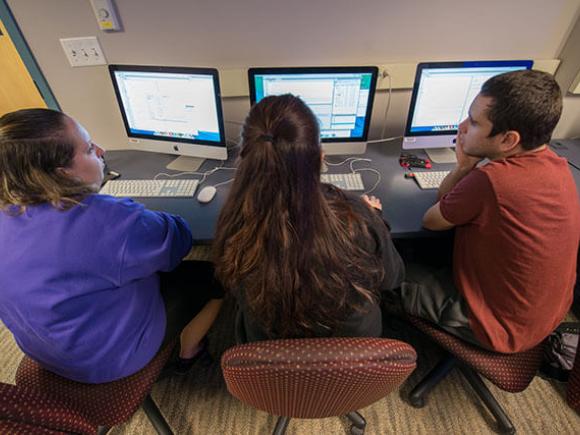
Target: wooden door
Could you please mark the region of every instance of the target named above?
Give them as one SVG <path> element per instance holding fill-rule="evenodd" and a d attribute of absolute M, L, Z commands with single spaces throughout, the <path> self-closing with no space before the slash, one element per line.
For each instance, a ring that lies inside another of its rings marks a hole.
<path fill-rule="evenodd" d="M 20 56 L 15 47 L 6 30 L 1 20 L 0 23 L 0 116 L 8 112 L 24 108 L 43 107 L 47 107 Z"/>

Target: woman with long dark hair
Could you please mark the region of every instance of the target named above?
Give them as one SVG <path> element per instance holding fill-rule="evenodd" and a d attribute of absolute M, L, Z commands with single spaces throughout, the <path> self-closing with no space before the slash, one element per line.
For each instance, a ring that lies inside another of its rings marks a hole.
<path fill-rule="evenodd" d="M 379 336 L 381 332 L 380 291 L 398 287 L 403 278 L 404 268 L 401 258 L 394 247 L 387 227 L 373 206 L 380 208 L 380 202 L 375 198 L 349 196 L 337 188 L 320 183 L 321 153 L 318 122 L 311 110 L 297 97 L 290 95 L 266 97 L 252 108 L 244 124 L 238 170 L 229 195 L 220 215 L 214 248 L 216 273 L 224 285 L 234 291 L 239 304 L 237 330 L 239 342 L 279 337 L 344 336 Z"/>

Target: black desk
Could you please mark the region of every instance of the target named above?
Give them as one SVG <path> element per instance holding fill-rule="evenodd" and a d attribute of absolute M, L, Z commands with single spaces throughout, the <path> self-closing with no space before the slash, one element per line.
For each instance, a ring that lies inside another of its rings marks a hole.
<path fill-rule="evenodd" d="M 559 155 L 566 158 L 571 166 L 576 169 L 580 171 L 580 139 L 555 139 L 550 143 L 550 147 Z"/>
<path fill-rule="evenodd" d="M 437 201 L 437 190 L 421 190 L 413 179 L 404 179 L 405 170 L 398 163 L 401 141 L 393 142 L 368 145 L 366 154 L 353 157 L 370 158 L 372 162 L 354 162 L 354 169 L 369 167 L 379 171 L 381 175 L 380 183 L 371 194 L 380 198 L 383 205 L 383 215 L 390 224 L 393 238 L 397 239 L 440 236 L 441 232 L 434 232 L 423 229 L 421 225 L 422 217 L 426 210 Z M 190 225 L 196 243 L 209 243 L 214 237 L 217 218 L 228 194 L 230 184 L 217 187 L 218 194 L 210 203 L 201 204 L 194 198 L 139 198 L 138 200 L 151 209 L 165 211 L 182 216 Z M 164 167 L 176 157 L 170 155 L 136 151 L 110 151 L 105 155 L 110 168 L 121 173 L 124 179 L 151 179 L 160 172 L 175 174 Z M 559 154 L 572 159 L 577 158 L 580 164 L 580 141 L 575 141 L 573 147 L 571 141 L 557 141 L 562 143 L 551 145 Z M 197 190 L 206 185 L 214 185 L 234 177 L 235 172 L 231 170 L 220 170 L 210 176 Z M 364 170 L 361 174 L 366 189 L 370 189 L 377 181 L 377 174 Z M 218 166 L 222 163 L 215 160 L 206 160 L 199 172 L 203 172 Z M 329 166 L 329 172 L 350 172 L 348 163 L 341 166 Z M 570 165 L 576 184 L 580 188 L 580 170 Z M 327 160 L 332 163 L 343 162 L 346 156 L 328 156 Z M 434 170 L 448 170 L 453 168 L 453 164 L 434 165 Z M 224 165 L 230 168 L 234 166 L 233 158 Z M 201 178 L 193 175 L 188 178 Z"/>
<path fill-rule="evenodd" d="M 369 145 L 366 154 L 354 157 L 370 158 L 373 162 L 358 162 L 354 164 L 355 168 L 369 167 L 379 171 L 381 175 L 381 182 L 371 194 L 380 198 L 383 204 L 383 214 L 390 224 L 394 238 L 427 237 L 439 234 L 421 228 L 421 220 L 424 213 L 436 200 L 437 190 L 421 190 L 413 180 L 404 178 L 404 170 L 398 163 L 400 152 L 400 141 L 396 142 Z M 218 193 L 210 203 L 201 204 L 194 198 L 139 198 L 138 200 L 151 209 L 164 211 L 180 215 L 190 224 L 194 239 L 198 243 L 209 243 L 214 237 L 217 218 L 228 194 L 230 184 L 217 187 Z M 125 179 L 151 179 L 160 172 L 173 174 L 177 172 L 165 169 L 166 165 L 174 159 L 172 155 L 135 151 L 109 151 L 105 156 L 110 169 L 120 172 Z M 206 185 L 213 185 L 233 178 L 235 172 L 230 170 L 220 170 L 210 176 L 197 190 Z M 377 181 L 377 174 L 364 170 L 361 174 L 366 188 L 370 189 Z M 201 173 L 222 164 L 215 160 L 206 160 L 200 169 Z M 349 165 L 329 166 L 329 172 L 349 172 Z M 335 163 L 344 161 L 345 156 L 330 156 L 326 159 Z M 234 164 L 233 159 L 224 165 L 232 168 Z M 440 165 L 444 169 L 450 169 L 454 165 Z M 193 175 L 189 178 L 201 178 Z"/>

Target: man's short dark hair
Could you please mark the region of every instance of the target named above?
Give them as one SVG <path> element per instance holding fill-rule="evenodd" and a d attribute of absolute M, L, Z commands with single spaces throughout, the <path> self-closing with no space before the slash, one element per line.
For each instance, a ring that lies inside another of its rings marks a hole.
<path fill-rule="evenodd" d="M 549 142 L 553 131 L 560 118 L 562 110 L 562 96 L 560 88 L 553 76 L 545 72 L 530 70 L 522 70 L 501 74 L 490 78 L 483 84 L 480 94 L 486 97 L 491 97 L 494 101 L 488 112 L 488 117 L 493 125 L 490 137 L 511 130 L 515 130 L 520 134 L 522 147 L 527 150 L 531 150 Z"/>

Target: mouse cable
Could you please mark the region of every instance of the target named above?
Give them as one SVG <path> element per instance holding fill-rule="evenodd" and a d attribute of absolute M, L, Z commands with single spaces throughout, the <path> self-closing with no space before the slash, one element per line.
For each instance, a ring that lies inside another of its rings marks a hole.
<path fill-rule="evenodd" d="M 329 162 L 325 156 L 324 160 L 324 164 L 325 162 L 327 166 L 340 166 L 348 162 L 348 161 L 360 159 L 357 157 L 349 157 L 342 161 L 337 163 Z"/>
<path fill-rule="evenodd" d="M 233 181 L 235 179 L 233 178 L 230 179 L 223 182 L 218 183 L 213 185 L 214 188 L 218 188 L 216 187 L 227 184 Z"/>
<path fill-rule="evenodd" d="M 353 172 L 356 172 L 369 171 L 375 173 L 377 176 L 377 180 L 371 189 L 370 189 L 366 191 L 362 193 L 366 195 L 367 195 L 375 190 L 379 184 L 381 180 L 381 175 L 379 171 L 375 169 L 371 168 L 359 168 L 361 169 L 357 169 Z"/>
<path fill-rule="evenodd" d="M 372 163 L 372 159 L 364 158 L 355 158 L 350 162 L 349 166 L 352 173 L 360 172 L 365 171 L 369 171 L 375 173 L 377 176 L 377 180 L 371 189 L 367 190 L 362 194 L 368 194 L 374 191 L 379 184 L 381 180 L 381 175 L 379 171 L 373 168 L 359 168 L 355 169 L 354 166 L 355 163 L 361 161 L 368 162 Z"/>
<path fill-rule="evenodd" d="M 366 158 L 355 158 L 349 163 L 350 171 L 354 173 L 355 171 L 353 164 L 354 166 L 354 163 L 360 162 L 358 161 L 371 162 L 372 164 L 372 159 Z"/>
<path fill-rule="evenodd" d="M 209 170 L 204 172 L 200 172 L 190 171 L 180 172 L 175 174 L 161 173 L 156 174 L 153 179 L 156 180 L 161 176 L 164 176 L 169 178 L 173 178 L 185 175 L 196 175 L 203 176 L 199 184 L 203 183 L 208 176 L 220 170 L 237 170 L 237 168 L 229 167 L 224 167 L 223 164 L 226 162 L 222 162 L 222 165 Z"/>

